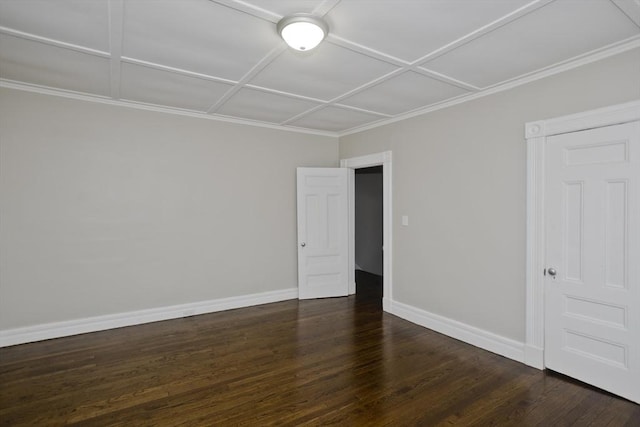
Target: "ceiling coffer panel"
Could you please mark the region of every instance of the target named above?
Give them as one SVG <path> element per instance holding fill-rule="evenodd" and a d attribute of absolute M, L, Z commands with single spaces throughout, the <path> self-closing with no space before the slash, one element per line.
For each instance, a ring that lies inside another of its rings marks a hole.
<path fill-rule="evenodd" d="M 304 112 L 321 105 L 315 102 L 303 99 L 296 99 L 291 97 L 248 88 L 243 88 L 226 102 L 221 108 L 216 111 L 219 114 L 234 117 L 238 117 L 278 124 L 286 121 Z M 265 108 L 266 104 L 270 108 Z"/>
<path fill-rule="evenodd" d="M 121 92 L 122 98 L 133 101 L 205 112 L 221 98 L 227 91 L 231 89 L 232 85 L 218 82 L 165 70 L 160 70 L 134 64 L 122 63 Z"/>
<path fill-rule="evenodd" d="M 423 64 L 424 68 L 444 74 L 480 87 L 492 86 L 528 73 L 603 47 L 615 42 L 640 34 L 640 29 L 619 9 L 612 2 L 596 0 L 557 0 L 489 33 Z"/>
<path fill-rule="evenodd" d="M 536 76 L 548 75 L 549 70 L 561 70 L 568 61 L 594 54 L 604 55 L 640 47 L 640 2 L 631 0 L 0 0 L 0 85 L 35 90 L 75 92 L 98 99 L 111 98 L 120 103 L 155 105 L 189 114 L 225 119 L 229 117 L 249 123 L 340 135 L 478 96 L 504 84 L 508 87 Z M 302 53 L 287 47 L 275 28 L 282 17 L 296 13 L 313 13 L 328 23 L 329 34 L 316 49 Z"/>
<path fill-rule="evenodd" d="M 60 0 L 56 1 L 48 0 L 1 0 L 0 5 L 0 26 L 62 42 L 85 47 L 105 52 L 109 52 L 109 5 L 107 0 Z"/>
<path fill-rule="evenodd" d="M 360 0 L 342 0 L 328 15 L 327 19 L 335 35 L 408 62 L 414 61 L 508 14 L 525 5 L 530 0 L 483 0 L 479 1 L 461 0 L 399 0 L 387 1 L 373 0 L 364 2 Z"/>
<path fill-rule="evenodd" d="M 391 115 L 401 114 L 424 106 L 430 105 L 468 93 L 468 91 L 450 84 L 410 71 L 394 77 L 360 92 L 341 101 L 342 104 L 373 111 L 382 112 Z"/>
<path fill-rule="evenodd" d="M 273 28 L 273 23 L 258 18 L 231 8 L 222 6 L 207 0 L 137 0 L 125 2 L 124 17 L 123 56 L 235 81 L 240 79 L 275 47 L 281 43 Z"/>
<path fill-rule="evenodd" d="M 311 52 L 300 52 L 289 49 L 285 51 L 249 83 L 258 86 L 327 101 L 353 90 L 396 69 L 393 65 L 330 43 L 323 43 Z"/>
<path fill-rule="evenodd" d="M 23 82 L 70 91 L 86 93 L 101 96 L 109 96 L 110 90 L 109 59 L 104 57 L 63 48 L 44 43 L 4 34 L 0 34 L 0 78 Z"/>
<path fill-rule="evenodd" d="M 371 123 L 384 118 L 385 117 L 364 112 L 337 107 L 329 106 L 313 112 L 291 123 L 292 126 L 322 130 L 328 130 L 338 132 L 355 127 Z"/>

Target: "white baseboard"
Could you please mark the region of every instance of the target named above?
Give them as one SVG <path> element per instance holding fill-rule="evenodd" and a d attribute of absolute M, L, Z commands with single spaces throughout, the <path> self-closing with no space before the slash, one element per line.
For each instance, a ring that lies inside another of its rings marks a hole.
<path fill-rule="evenodd" d="M 525 348 L 523 343 L 483 330 L 473 326 L 422 310 L 412 306 L 395 301 L 391 301 L 390 306 L 388 311 L 392 314 L 419 325 L 491 352 L 498 354 L 525 364 Z"/>
<path fill-rule="evenodd" d="M 298 298 L 298 288 L 291 288 L 282 290 L 272 291 L 248 295 L 211 300 L 135 311 L 38 325 L 4 330 L 0 330 L 0 347 L 8 346 L 61 337 L 147 323 L 221 311 L 293 299 Z"/>
<path fill-rule="evenodd" d="M 383 297 L 382 302 L 383 311 L 393 314 L 391 310 L 392 310 L 392 300 L 389 298 L 387 298 Z"/>
<path fill-rule="evenodd" d="M 524 350 L 524 363 L 530 366 L 541 370 L 545 369 L 544 364 L 544 352 L 542 348 L 537 347 L 530 345 L 525 345 Z"/>

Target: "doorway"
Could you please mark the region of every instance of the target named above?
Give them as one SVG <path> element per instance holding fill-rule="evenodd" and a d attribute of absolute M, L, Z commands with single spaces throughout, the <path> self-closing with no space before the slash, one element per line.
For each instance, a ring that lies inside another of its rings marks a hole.
<path fill-rule="evenodd" d="M 382 273 L 382 307 L 384 311 L 390 311 L 393 292 L 392 271 L 392 252 L 393 248 L 392 241 L 392 151 L 378 153 L 344 159 L 340 163 L 340 167 L 352 169 L 354 173 L 349 174 L 349 274 L 349 294 L 356 294 L 356 238 L 355 215 L 355 172 L 363 168 L 382 167 Z"/>
<path fill-rule="evenodd" d="M 355 270 L 356 296 L 381 301 L 382 297 L 383 275 L 383 169 L 381 165 L 355 169 L 355 190 L 354 194 L 355 214 Z"/>
<path fill-rule="evenodd" d="M 297 168 L 298 283 L 298 299 L 308 299 L 352 295 L 356 293 L 355 268 L 355 174 L 356 169 L 382 166 L 382 258 L 383 284 L 382 307 L 384 311 L 391 312 L 393 290 L 392 283 L 392 156 L 390 151 L 352 158 L 342 159 L 339 168 Z"/>

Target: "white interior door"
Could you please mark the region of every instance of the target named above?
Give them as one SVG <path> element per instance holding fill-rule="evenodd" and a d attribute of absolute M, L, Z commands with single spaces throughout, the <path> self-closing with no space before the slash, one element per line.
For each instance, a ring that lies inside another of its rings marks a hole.
<path fill-rule="evenodd" d="M 345 168 L 297 168 L 298 265 L 298 276 L 299 298 L 303 299 L 344 296 L 348 294 L 348 175 L 352 170 Z"/>
<path fill-rule="evenodd" d="M 640 403 L 640 121 L 550 137 L 546 141 L 546 219 L 545 334 L 545 366 L 634 401 Z"/>

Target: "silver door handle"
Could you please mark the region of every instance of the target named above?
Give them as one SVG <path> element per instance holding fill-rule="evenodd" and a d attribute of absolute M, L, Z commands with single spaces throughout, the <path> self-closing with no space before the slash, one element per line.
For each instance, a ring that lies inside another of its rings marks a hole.
<path fill-rule="evenodd" d="M 550 276 L 555 277 L 557 273 L 557 271 L 553 268 L 549 268 L 547 271 Z"/>
<path fill-rule="evenodd" d="M 306 245 L 305 241 L 304 243 L 303 241 L 301 244 L 301 247 L 305 247 Z"/>

